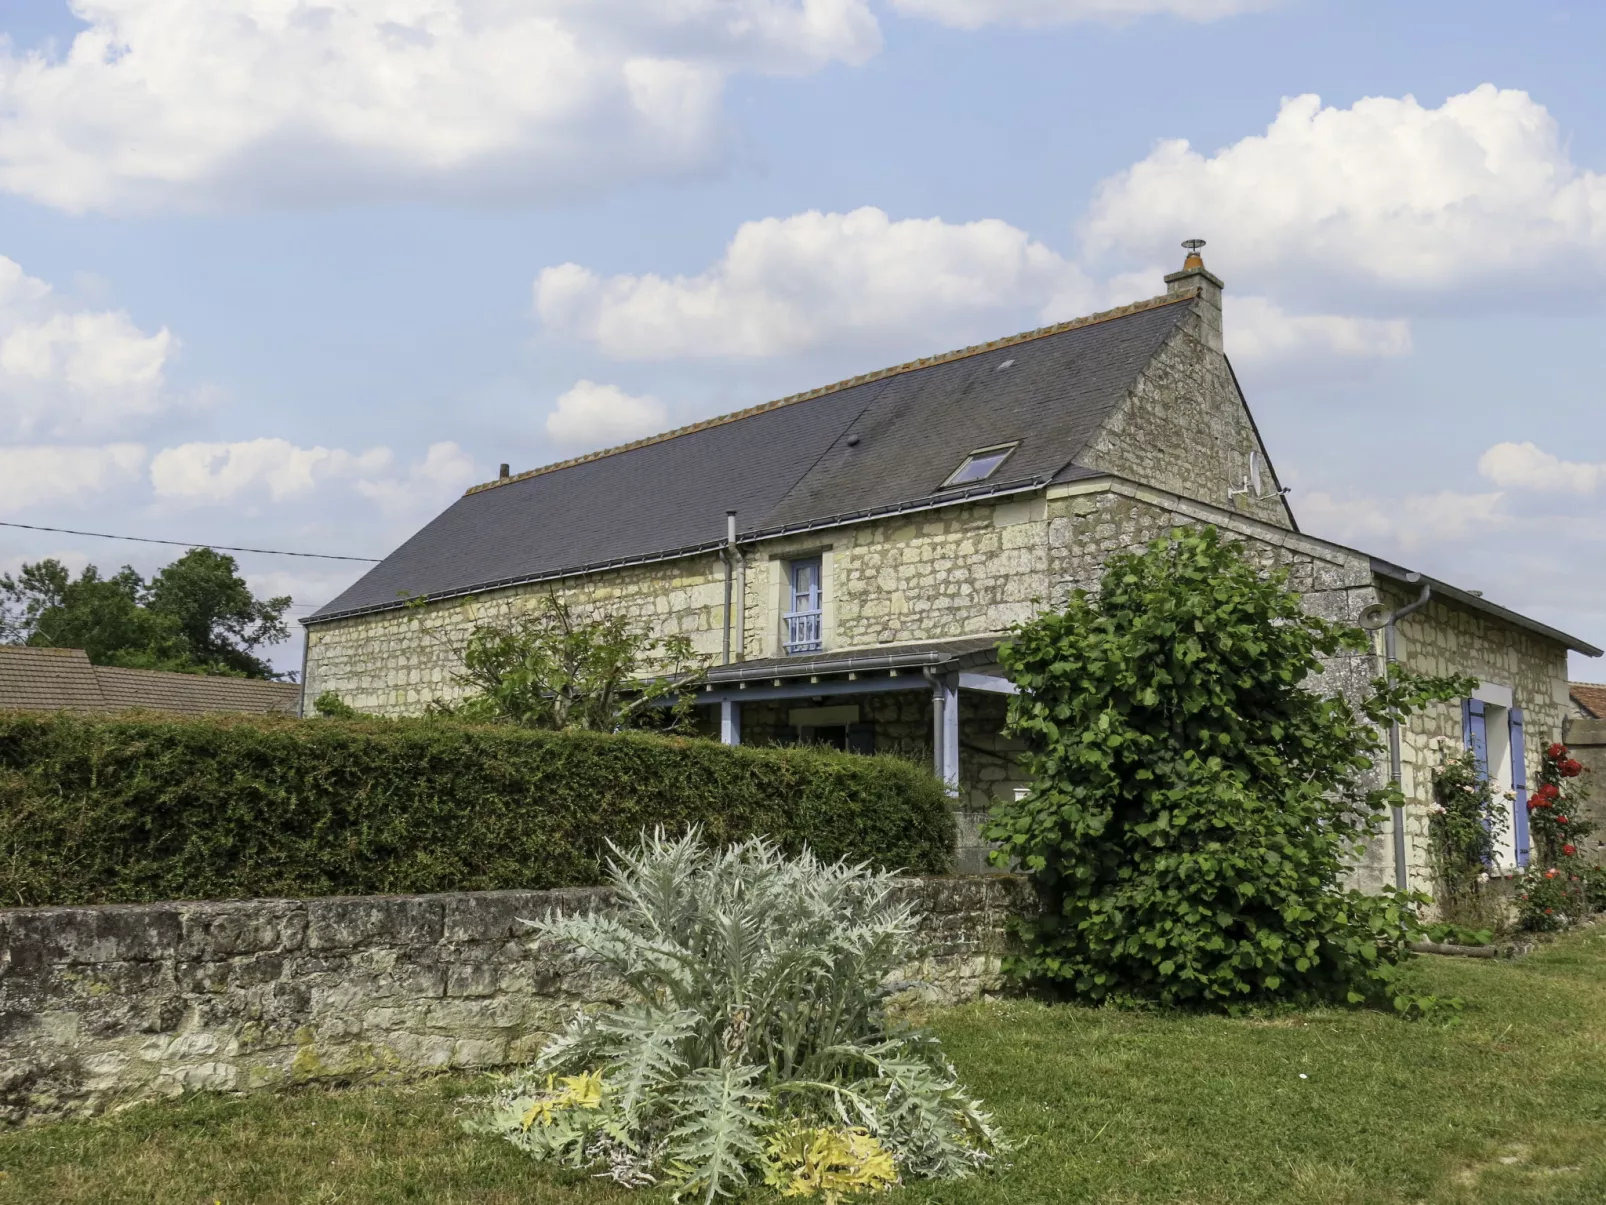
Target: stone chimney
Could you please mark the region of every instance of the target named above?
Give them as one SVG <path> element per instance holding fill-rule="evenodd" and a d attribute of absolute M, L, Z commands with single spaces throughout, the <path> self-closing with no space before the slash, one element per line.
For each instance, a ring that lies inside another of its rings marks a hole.
<path fill-rule="evenodd" d="M 1197 334 L 1206 345 L 1218 352 L 1223 352 L 1222 297 L 1223 281 L 1206 269 L 1199 251 L 1206 243 L 1201 239 L 1188 239 L 1181 244 L 1189 251 L 1182 269 L 1164 277 L 1169 296 L 1177 296 L 1192 291 L 1198 292 L 1192 306 L 1199 322 Z"/>

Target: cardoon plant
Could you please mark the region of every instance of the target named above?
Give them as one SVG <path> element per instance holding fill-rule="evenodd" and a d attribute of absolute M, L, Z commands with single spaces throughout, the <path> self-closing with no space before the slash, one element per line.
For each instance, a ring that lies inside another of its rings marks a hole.
<path fill-rule="evenodd" d="M 709 1202 L 761 1181 L 787 1194 L 836 1200 L 845 1193 L 889 1187 L 904 1178 L 968 1176 L 993 1161 L 1003 1146 L 990 1118 L 962 1088 L 934 1038 L 896 1025 L 884 1008 L 892 975 L 908 958 L 915 920 L 890 876 L 859 866 L 786 856 L 767 840 L 752 839 L 722 850 L 709 848 L 696 833 L 670 840 L 659 831 L 630 854 L 616 847 L 608 868 L 620 905 L 611 912 L 552 916 L 532 924 L 542 936 L 568 944 L 624 981 L 631 1000 L 616 1010 L 580 1013 L 544 1047 L 531 1072 L 505 1077 L 489 1114 L 474 1127 L 501 1135 L 539 1159 L 595 1170 L 628 1185 L 675 1184 L 681 1196 Z"/>

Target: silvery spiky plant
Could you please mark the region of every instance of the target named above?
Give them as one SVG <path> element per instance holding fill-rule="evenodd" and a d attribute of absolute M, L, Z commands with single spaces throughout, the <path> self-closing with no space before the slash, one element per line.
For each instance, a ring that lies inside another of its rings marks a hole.
<path fill-rule="evenodd" d="M 607 914 L 553 916 L 533 924 L 543 936 L 567 943 L 619 976 L 634 998 L 618 1010 L 579 1015 L 543 1049 L 531 1073 L 505 1077 L 489 1117 L 475 1127 L 502 1135 L 536 1157 L 597 1171 L 630 1185 L 672 1182 L 683 1196 L 710 1202 L 760 1180 L 792 1195 L 820 1194 L 828 1203 L 854 1191 L 888 1187 L 902 1177 L 963 1177 L 990 1163 L 1003 1145 L 988 1115 L 962 1090 L 934 1038 L 896 1027 L 884 1012 L 888 977 L 907 959 L 914 926 L 910 908 L 897 900 L 892 876 L 839 862 L 827 865 L 808 853 L 792 859 L 761 838 L 713 850 L 696 833 L 670 840 L 660 830 L 629 854 L 615 847 L 609 868 L 620 906 Z"/>

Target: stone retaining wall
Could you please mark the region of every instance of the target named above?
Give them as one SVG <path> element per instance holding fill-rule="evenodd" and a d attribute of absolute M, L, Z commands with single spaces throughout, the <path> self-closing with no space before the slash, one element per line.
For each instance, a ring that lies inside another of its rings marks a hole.
<path fill-rule="evenodd" d="M 490 1068 L 524 1061 L 573 1006 L 613 1002 L 619 988 L 569 953 L 534 938 L 519 919 L 608 906 L 611 894 L 601 888 L 303 900 L 269 900 L 0 910 L 0 1124 L 101 1112 L 133 1101 L 197 1090 L 246 1091 L 310 1081 L 347 1081 L 459 1068 Z M 947 1004 L 969 1000 L 996 986 L 1006 917 L 1026 889 L 1017 878 L 976 876 L 907 881 L 923 915 L 918 959 L 905 973 L 926 998 Z"/>

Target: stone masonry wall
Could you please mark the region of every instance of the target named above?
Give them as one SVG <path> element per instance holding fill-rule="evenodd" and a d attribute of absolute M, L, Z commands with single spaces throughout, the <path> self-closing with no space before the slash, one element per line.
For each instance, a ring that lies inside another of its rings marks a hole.
<path fill-rule="evenodd" d="M 578 577 L 548 584 L 503 589 L 432 605 L 423 612 L 396 610 L 352 617 L 308 627 L 307 702 L 330 689 L 357 710 L 382 715 L 416 715 L 434 699 L 455 700 L 465 693 L 453 678 L 459 667 L 455 654 L 477 624 L 502 622 L 537 609 L 550 591 L 572 606 L 577 616 L 624 614 L 657 636 L 687 635 L 698 652 L 717 657 L 722 647 L 724 625 L 723 564 L 715 557 L 706 555 Z"/>
<path fill-rule="evenodd" d="M 1563 740 L 1569 747 L 1572 756 L 1583 764 L 1586 770 L 1581 781 L 1590 793 L 1582 810 L 1582 817 L 1596 826 L 1595 833 L 1581 842 L 1581 849 L 1586 852 L 1598 863 L 1606 864 L 1606 721 L 1573 715 L 1566 720 Z"/>
<path fill-rule="evenodd" d="M 528 1060 L 572 1008 L 616 1002 L 622 989 L 568 952 L 536 939 L 520 921 L 555 909 L 584 910 L 610 905 L 606 888 L 553 891 L 0 910 L 0 1122 L 11 1124 L 104 1111 L 127 1103 L 195 1090 L 249 1091 L 308 1082 L 402 1077 L 450 1068 L 492 1068 Z M 1007 915 L 1026 900 L 1024 883 L 1011 877 L 981 876 L 906 881 L 922 915 L 917 958 L 901 974 L 910 991 L 937 1002 L 968 1001 L 997 986 Z"/>
<path fill-rule="evenodd" d="M 1285 528 L 1292 526 L 1288 509 L 1280 497 L 1262 444 L 1225 356 L 1209 347 L 1202 337 L 1197 313 L 1169 338 L 1080 460 L 1086 466 L 1224 508 Z M 1250 470 L 1250 451 L 1261 452 L 1265 498 L 1239 493 L 1229 499 L 1228 490 L 1241 488 Z"/>
<path fill-rule="evenodd" d="M 1567 650 L 1561 644 L 1454 602 L 1434 597 L 1426 607 L 1399 621 L 1398 650 L 1402 663 L 1423 674 L 1465 674 L 1512 690 L 1513 705 L 1524 712 L 1525 762 L 1530 782 L 1534 781 L 1543 747 L 1562 738 L 1563 725 L 1570 708 L 1567 679 Z M 1460 706 L 1443 703 L 1413 718 L 1402 734 L 1402 788 L 1407 798 L 1407 835 L 1412 886 L 1431 891 L 1431 866 L 1427 851 L 1428 807 L 1432 800 L 1432 772 L 1439 759 L 1436 741 L 1461 749 L 1465 740 Z M 1416 593 L 1388 584 L 1382 592 L 1385 603 L 1395 608 L 1415 600 Z"/>

